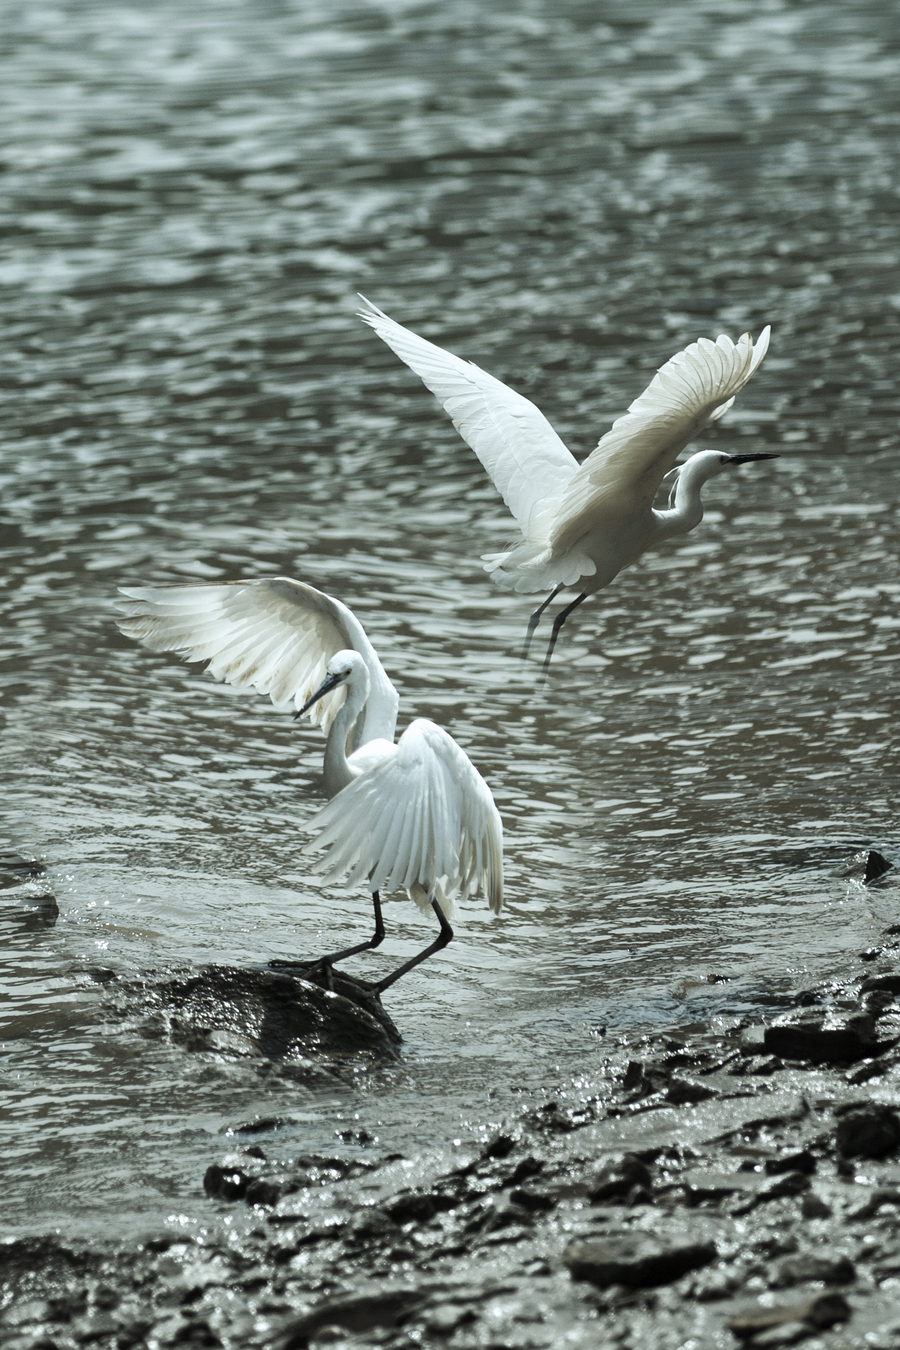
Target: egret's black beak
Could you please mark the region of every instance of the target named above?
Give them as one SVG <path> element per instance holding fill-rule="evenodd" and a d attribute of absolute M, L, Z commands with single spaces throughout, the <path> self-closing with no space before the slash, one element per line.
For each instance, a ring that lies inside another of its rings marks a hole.
<path fill-rule="evenodd" d="M 733 464 L 740 464 L 748 462 L 777 458 L 781 456 L 776 453 L 752 453 L 750 454 L 744 454 L 734 455 L 729 457 L 729 462 Z"/>
<path fill-rule="evenodd" d="M 337 673 L 328 675 L 323 683 L 320 687 L 304 704 L 293 716 L 294 720 L 298 719 L 312 706 L 322 697 L 330 692 L 342 682 L 343 676 Z"/>

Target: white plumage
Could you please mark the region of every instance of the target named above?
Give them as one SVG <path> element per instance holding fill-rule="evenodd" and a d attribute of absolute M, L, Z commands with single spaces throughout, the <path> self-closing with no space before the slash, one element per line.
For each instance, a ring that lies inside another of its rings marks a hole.
<path fill-rule="evenodd" d="M 653 510 L 654 495 L 684 449 L 704 427 L 721 417 L 759 366 L 767 350 L 770 330 L 766 326 L 755 345 L 747 333 L 735 344 L 723 334 L 715 342 L 702 338 L 670 359 L 580 466 L 537 407 L 478 367 L 451 354 L 400 325 L 367 300 L 359 315 L 431 389 L 487 470 L 521 528 L 522 541 L 509 550 L 484 555 L 486 569 L 501 588 L 523 592 L 554 590 L 546 603 L 563 588 L 576 587 L 581 595 L 557 618 L 550 650 L 565 616 L 583 599 L 609 584 L 618 572 L 664 539 L 691 530 L 702 517 L 700 489 L 704 481 L 727 466 L 772 455 L 729 455 L 701 451 L 680 468 L 673 510 Z M 541 605 L 529 627 L 529 638 L 543 609 Z"/>
<path fill-rule="evenodd" d="M 122 631 L 156 651 L 178 651 L 189 659 L 207 661 L 210 674 L 241 689 L 254 689 L 317 719 L 326 731 L 325 786 L 331 800 L 308 824 L 319 835 L 307 848 L 327 849 L 322 863 L 327 880 L 367 881 L 375 907 L 376 929 L 373 940 L 323 959 L 328 963 L 378 943 L 383 936 L 379 892 L 405 891 L 423 908 L 433 906 L 441 924 L 441 936 L 427 950 L 373 987 L 379 991 L 453 937 L 448 921 L 458 900 L 482 892 L 495 914 L 503 905 L 502 824 L 488 786 L 450 734 L 429 720 L 415 719 L 394 745 L 398 697 L 359 621 L 340 601 L 296 580 L 279 578 L 169 587 L 123 587 L 127 616 L 120 621 Z"/>

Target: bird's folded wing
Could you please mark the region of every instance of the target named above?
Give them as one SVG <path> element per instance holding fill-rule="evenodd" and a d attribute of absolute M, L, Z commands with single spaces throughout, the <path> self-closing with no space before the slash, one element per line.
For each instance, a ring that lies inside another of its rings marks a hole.
<path fill-rule="evenodd" d="M 562 489 L 578 468 L 578 463 L 538 408 L 531 402 L 473 364 L 455 356 L 397 323 L 368 301 L 358 314 L 421 379 L 448 412 L 456 429 L 477 455 L 526 535 L 531 521 L 551 509 L 559 501 Z"/>
<path fill-rule="evenodd" d="M 567 549 L 608 512 L 614 516 L 630 510 L 650 509 L 657 489 L 683 449 L 706 425 L 722 416 L 761 363 L 768 346 L 770 329 L 766 326 L 755 345 L 747 333 L 735 344 L 723 334 L 714 342 L 702 338 L 674 356 L 657 372 L 650 384 L 607 433 L 569 481 L 550 529 L 550 542 L 555 551 Z"/>
<path fill-rule="evenodd" d="M 231 582 L 160 587 L 140 586 L 119 588 L 128 601 L 118 603 L 128 616 L 118 621 L 121 631 L 155 651 L 176 651 L 191 661 L 207 661 L 209 674 L 238 688 L 268 694 L 276 705 L 291 702 L 299 708 L 324 680 L 327 663 L 336 652 L 346 648 L 360 650 L 360 639 L 372 650 L 358 620 L 342 603 L 306 584 L 286 578 L 265 578 Z M 311 718 L 327 731 L 346 693 L 341 689 L 323 697 L 310 711 Z"/>
<path fill-rule="evenodd" d="M 501 820 L 488 787 L 463 751 L 448 733 L 430 721 L 418 719 L 409 726 L 391 752 L 345 787 L 311 820 L 309 828 L 320 831 L 309 849 L 329 848 L 324 861 L 327 878 L 335 880 L 347 874 L 348 885 L 369 880 L 370 889 L 388 892 L 404 887 L 424 904 L 437 896 L 442 904 L 482 891 L 494 913 L 501 909 L 503 885 Z"/>

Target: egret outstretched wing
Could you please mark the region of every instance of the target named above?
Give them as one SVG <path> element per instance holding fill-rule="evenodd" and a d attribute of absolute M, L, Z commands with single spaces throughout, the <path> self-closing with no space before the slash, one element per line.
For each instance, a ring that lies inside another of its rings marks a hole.
<path fill-rule="evenodd" d="M 302 582 L 286 578 L 261 578 L 224 583 L 195 584 L 170 587 L 119 587 L 129 602 L 118 602 L 128 615 L 118 622 L 122 632 L 156 651 L 175 651 L 192 661 L 207 661 L 209 674 L 238 688 L 268 694 L 276 705 L 292 702 L 298 709 L 322 683 L 329 658 L 342 649 L 354 649 L 364 657 L 373 678 L 373 694 L 381 696 L 381 718 L 369 734 L 393 738 L 398 699 L 357 617 L 339 601 Z M 346 694 L 340 688 L 314 704 L 309 716 L 327 732 Z"/>
<path fill-rule="evenodd" d="M 562 554 L 607 514 L 618 517 L 633 511 L 650 510 L 657 488 L 683 449 L 707 425 L 722 416 L 761 363 L 768 347 L 770 328 L 766 326 L 755 345 L 747 333 L 735 344 L 724 334 L 714 342 L 702 338 L 671 358 L 656 374 L 648 387 L 630 406 L 568 482 L 549 531 L 549 542 L 555 554 Z"/>
<path fill-rule="evenodd" d="M 534 518 L 544 515 L 558 503 L 566 484 L 579 465 L 537 406 L 470 362 L 460 359 L 400 325 L 365 299 L 366 308 L 358 313 L 437 397 L 463 438 L 475 452 L 527 536 Z"/>
<path fill-rule="evenodd" d="M 416 719 L 376 765 L 368 769 L 339 792 L 312 820 L 309 827 L 320 832 L 307 849 L 328 848 L 324 861 L 326 879 L 335 880 L 348 873 L 348 885 L 366 881 L 374 892 L 406 889 L 424 908 L 435 897 L 450 916 L 455 897 L 484 893 L 492 910 L 499 913 L 502 903 L 502 824 L 488 787 L 461 748 L 446 731 L 428 720 Z"/>

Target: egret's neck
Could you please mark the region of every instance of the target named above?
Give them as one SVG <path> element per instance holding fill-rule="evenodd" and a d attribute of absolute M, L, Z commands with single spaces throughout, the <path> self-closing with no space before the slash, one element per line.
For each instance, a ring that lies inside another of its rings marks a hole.
<path fill-rule="evenodd" d="M 330 726 L 324 757 L 324 786 L 329 799 L 334 796 L 352 781 L 356 775 L 347 759 L 347 744 L 348 738 L 366 702 L 369 692 L 369 682 L 366 671 L 361 668 L 353 672 L 348 682 L 346 698 Z"/>
<path fill-rule="evenodd" d="M 687 533 L 698 525 L 703 517 L 703 507 L 701 499 L 701 489 L 711 472 L 708 457 L 702 453 L 688 460 L 681 469 L 676 484 L 674 506 L 670 509 L 653 513 L 658 525 L 658 533 L 667 536 Z"/>

